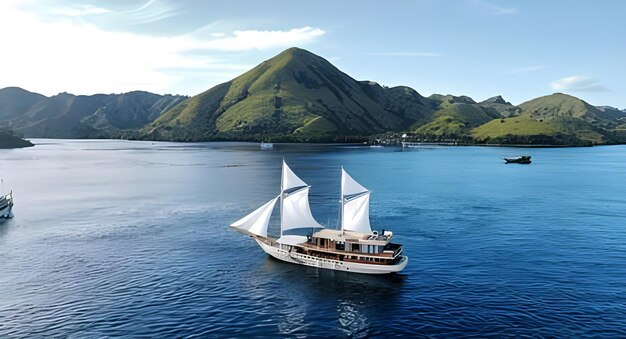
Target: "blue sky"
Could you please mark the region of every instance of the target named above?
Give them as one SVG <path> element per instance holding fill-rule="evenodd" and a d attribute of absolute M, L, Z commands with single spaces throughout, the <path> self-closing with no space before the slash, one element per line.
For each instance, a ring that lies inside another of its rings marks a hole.
<path fill-rule="evenodd" d="M 0 56 L 0 87 L 16 86 L 49 95 L 65 91 L 77 94 L 116 93 L 134 90 L 193 95 L 232 78 L 289 47 L 296 46 L 307 49 L 329 60 L 340 69 L 359 80 L 371 80 L 387 86 L 408 85 L 427 97 L 432 93 L 468 95 L 479 101 L 498 94 L 515 104 L 555 92 L 564 92 L 580 97 L 592 104 L 626 108 L 626 26 L 623 22 L 626 1 L 507 1 L 501 0 L 407 1 L 171 1 L 167 0 L 47 1 L 3 0 L 0 4 L 0 35 L 3 46 Z"/>

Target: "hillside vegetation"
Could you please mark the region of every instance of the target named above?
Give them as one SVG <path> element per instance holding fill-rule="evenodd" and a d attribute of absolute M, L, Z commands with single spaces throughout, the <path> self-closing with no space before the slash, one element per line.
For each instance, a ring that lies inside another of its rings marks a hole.
<path fill-rule="evenodd" d="M 593 106 L 578 98 L 560 93 L 540 97 L 516 106 L 498 95 L 479 102 L 467 96 L 434 94 L 426 98 L 410 87 L 400 86 L 388 88 L 371 81 L 356 80 L 338 69 L 325 59 L 303 49 L 290 48 L 239 76 L 192 97 L 161 95 L 138 91 L 120 94 L 75 95 L 64 93 L 49 97 L 14 87 L 0 89 L 0 128 L 8 128 L 28 137 L 69 138 L 116 138 L 182 141 L 235 140 L 315 142 L 324 141 L 350 142 L 386 137 L 398 138 L 405 133 L 408 140 L 456 142 L 465 143 L 510 144 L 588 145 L 626 143 L 626 112 L 609 106 Z"/>
<path fill-rule="evenodd" d="M 185 98 L 181 96 L 161 95 L 139 91 L 120 94 L 100 94 L 88 96 L 63 93 L 49 97 L 14 87 L 0 89 L 0 127 L 14 129 L 17 133 L 30 137 L 57 138 L 75 138 L 118 137 L 126 132 L 140 129 L 157 118 L 163 113 L 174 106 Z"/>
<path fill-rule="evenodd" d="M 364 136 L 391 130 L 401 130 L 406 126 L 425 120 L 432 112 L 430 102 L 408 87 L 386 88 L 372 82 L 360 82 L 340 71 L 326 60 L 302 49 L 290 48 L 231 81 L 221 84 L 187 100 L 166 113 L 144 129 L 150 138 L 173 140 L 202 140 L 210 137 L 235 139 L 260 138 L 303 140 L 331 139 L 346 136 Z"/>
<path fill-rule="evenodd" d="M 625 142 L 616 130 L 620 121 L 625 115 L 611 112 L 605 112 L 575 97 L 559 93 L 534 99 L 520 105 L 521 111 L 520 116 L 511 118 L 496 119 L 472 130 L 472 135 L 477 142 L 486 143 L 513 144 L 583 145 L 590 145 Z"/>

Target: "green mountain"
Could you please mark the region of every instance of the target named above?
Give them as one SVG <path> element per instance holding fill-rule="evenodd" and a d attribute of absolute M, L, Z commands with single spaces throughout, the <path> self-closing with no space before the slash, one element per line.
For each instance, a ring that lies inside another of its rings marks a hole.
<path fill-rule="evenodd" d="M 626 118 L 626 109 L 624 110 L 620 110 L 617 108 L 609 106 L 596 106 L 595 108 L 604 113 L 601 114 L 608 116 L 611 120 L 624 121 Z"/>
<path fill-rule="evenodd" d="M 66 138 L 80 138 L 109 137 L 123 134 L 127 130 L 136 130 L 155 120 L 164 112 L 186 98 L 181 96 L 161 95 L 139 91 L 120 94 L 100 94 L 88 96 L 63 93 L 49 97 L 27 91 L 19 88 L 9 87 L 0 90 L 0 127 L 10 128 L 21 134 L 31 137 Z"/>
<path fill-rule="evenodd" d="M 509 102 L 506 101 L 499 95 L 485 100 L 479 103 L 480 106 L 493 109 L 497 111 L 501 116 L 508 117 L 518 116 L 521 112 L 521 108 L 513 105 Z"/>
<path fill-rule="evenodd" d="M 520 107 L 525 115 L 536 118 L 571 117 L 580 118 L 590 122 L 612 121 L 617 117 L 609 111 L 603 111 L 593 106 L 578 98 L 568 95 L 560 93 L 554 93 L 554 94 L 537 98 L 521 104 Z"/>
<path fill-rule="evenodd" d="M 506 103 L 476 103 L 472 98 L 465 96 L 458 96 L 434 94 L 427 98 L 431 100 L 432 107 L 435 111 L 430 120 L 423 124 L 418 126 L 412 131 L 417 138 L 431 140 L 460 139 L 466 141 L 471 141 L 470 132 L 472 128 L 479 126 L 493 119 L 502 117 L 503 115 L 495 105 L 507 107 L 512 105 Z"/>
<path fill-rule="evenodd" d="M 458 141 L 467 143 L 514 144 L 584 145 L 626 143 L 626 112 L 609 106 L 593 106 L 573 96 L 558 93 L 534 99 L 517 106 L 497 96 L 478 102 L 467 96 L 433 94 L 427 98 L 409 87 L 399 86 L 390 88 L 371 81 L 359 81 L 342 72 L 326 60 L 305 50 L 290 48 L 239 76 L 193 97 L 154 94 L 140 91 L 118 94 L 83 96 L 64 93 L 49 97 L 14 87 L 0 89 L 0 128 L 10 129 L 29 137 L 68 138 L 119 138 L 182 141 L 222 140 L 321 141 L 352 141 L 406 134 L 413 139 L 433 141 Z"/>
<path fill-rule="evenodd" d="M 339 70 L 326 60 L 303 49 L 290 48 L 231 81 L 219 85 L 186 100 L 170 110 L 144 129 L 147 138 L 170 140 L 248 139 L 297 140 L 345 140 L 346 136 L 356 138 L 387 131 L 400 131 L 411 125 L 429 120 L 432 112 L 431 102 L 409 87 L 386 88 L 373 82 L 357 81 Z"/>
<path fill-rule="evenodd" d="M 617 130 L 621 120 L 626 115 L 615 111 L 599 109 L 578 98 L 560 93 L 549 95 L 531 100 L 520 105 L 521 113 L 518 117 L 493 120 L 473 130 L 471 135 L 479 142 L 496 143 L 545 144 L 568 145 L 587 145 L 626 142 L 626 138 L 622 137 L 621 132 Z"/>
<path fill-rule="evenodd" d="M 40 94 L 27 91 L 18 87 L 7 87 L 0 90 L 0 120 L 6 121 L 20 116 L 36 103 L 46 98 L 46 97 Z"/>

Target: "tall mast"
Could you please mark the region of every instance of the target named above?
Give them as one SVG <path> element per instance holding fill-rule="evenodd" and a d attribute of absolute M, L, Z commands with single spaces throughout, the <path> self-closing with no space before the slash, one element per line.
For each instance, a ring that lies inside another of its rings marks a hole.
<path fill-rule="evenodd" d="M 284 189 L 283 191 L 284 184 L 283 182 L 284 178 L 284 172 L 285 162 L 283 157 L 283 161 L 281 171 L 281 188 L 280 197 L 280 237 L 284 236 L 283 235 L 283 205 Z"/>
<path fill-rule="evenodd" d="M 341 182 L 340 209 L 340 217 L 341 233 L 343 236 L 344 232 L 343 230 L 344 226 L 344 222 L 343 218 L 344 212 L 344 204 L 343 185 L 343 166 L 341 166 Z"/>

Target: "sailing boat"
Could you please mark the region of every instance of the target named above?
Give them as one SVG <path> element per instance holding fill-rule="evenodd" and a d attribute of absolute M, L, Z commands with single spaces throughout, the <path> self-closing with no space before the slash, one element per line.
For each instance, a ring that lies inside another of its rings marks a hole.
<path fill-rule="evenodd" d="M 0 218 L 8 219 L 13 217 L 12 213 L 13 201 L 12 192 L 11 190 L 8 194 L 0 195 Z M 4 191 L 4 181 L 2 173 L 0 171 L 0 186 Z"/>
<path fill-rule="evenodd" d="M 341 223 L 340 229 L 326 229 L 313 218 L 310 208 L 308 197 L 310 186 L 300 179 L 283 160 L 280 194 L 250 214 L 230 225 L 235 230 L 252 237 L 268 255 L 283 261 L 314 267 L 367 274 L 384 274 L 398 272 L 405 268 L 408 262 L 408 257 L 402 255 L 403 245 L 391 243 L 393 232 L 383 230 L 379 233 L 371 229 L 369 218 L 369 207 L 370 191 L 358 183 L 342 168 L 341 179 L 341 197 L 340 201 Z M 272 213 L 277 202 L 279 202 L 280 214 L 280 236 L 276 238 L 268 235 L 268 227 Z M 284 234 L 295 229 L 314 229 L 307 236 Z"/>
<path fill-rule="evenodd" d="M 13 217 L 12 213 L 13 201 L 12 192 L 9 193 L 5 195 L 0 195 L 0 218 L 4 218 L 7 219 Z"/>

